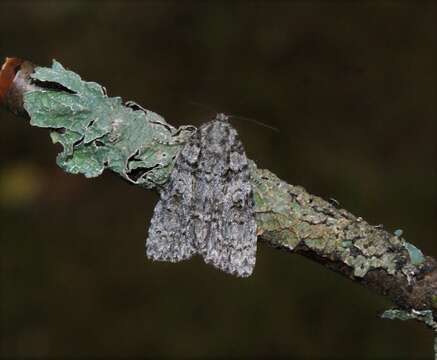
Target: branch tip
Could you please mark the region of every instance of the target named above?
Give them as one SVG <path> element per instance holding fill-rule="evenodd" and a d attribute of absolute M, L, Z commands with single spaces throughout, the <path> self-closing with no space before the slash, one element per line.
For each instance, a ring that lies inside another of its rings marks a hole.
<path fill-rule="evenodd" d="M 0 73 L 0 103 L 3 103 L 16 75 L 20 68 L 23 60 L 16 58 L 11 58 L 7 57 L 4 62 L 1 68 Z"/>
<path fill-rule="evenodd" d="M 11 57 L 6 57 L 0 71 L 0 105 L 4 106 L 17 115 L 27 115 L 23 107 L 23 94 L 34 87 L 31 83 L 30 78 L 30 74 L 34 71 L 35 65 L 28 61 L 19 58 Z"/>

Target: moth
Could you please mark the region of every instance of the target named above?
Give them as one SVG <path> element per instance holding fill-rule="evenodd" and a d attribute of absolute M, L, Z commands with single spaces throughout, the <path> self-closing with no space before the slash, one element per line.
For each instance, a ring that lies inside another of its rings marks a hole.
<path fill-rule="evenodd" d="M 230 125 L 228 116 L 218 113 L 215 119 L 203 125 L 193 133 L 178 155 L 168 182 L 160 194 L 160 199 L 155 208 L 146 243 L 146 256 L 152 260 L 176 262 L 187 259 L 196 254 L 201 255 L 206 263 L 210 264 L 223 271 L 241 277 L 251 276 L 255 265 L 257 240 L 254 204 L 247 157 L 236 130 Z"/>

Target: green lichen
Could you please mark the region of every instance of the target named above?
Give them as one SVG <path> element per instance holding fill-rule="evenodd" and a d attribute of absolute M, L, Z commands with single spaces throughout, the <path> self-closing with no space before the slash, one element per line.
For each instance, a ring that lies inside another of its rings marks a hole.
<path fill-rule="evenodd" d="M 364 277 L 370 270 L 381 269 L 392 275 L 400 271 L 408 277 L 418 272 L 417 266 L 424 260 L 419 250 L 408 245 L 404 240 L 366 222 L 342 209 L 338 209 L 332 204 L 316 196 L 308 194 L 302 187 L 290 185 L 280 180 L 273 174 L 265 170 L 258 170 L 253 162 L 251 167 L 257 213 L 257 221 L 259 230 L 263 237 L 274 244 L 293 249 L 302 242 L 319 255 L 330 260 L 343 262 L 351 268 L 354 277 Z"/>
<path fill-rule="evenodd" d="M 416 247 L 412 244 L 407 242 L 405 242 L 404 246 L 407 250 L 410 258 L 413 265 L 418 265 L 422 264 L 425 260 L 425 258 L 422 252 Z"/>
<path fill-rule="evenodd" d="M 52 129 L 51 136 L 53 142 L 62 144 L 64 151 L 57 156 L 57 164 L 67 172 L 93 177 L 100 175 L 106 168 L 112 170 L 131 182 L 149 188 L 165 183 L 172 168 L 174 159 L 182 144 L 195 128 L 190 126 L 177 129 L 171 126 L 159 115 L 147 110 L 126 106 L 119 97 L 110 98 L 106 94 L 104 88 L 93 82 L 85 82 L 74 72 L 66 70 L 60 63 L 54 61 L 51 68 L 38 67 L 31 76 L 41 86 L 24 94 L 24 106 L 31 118 L 31 125 Z"/>
<path fill-rule="evenodd" d="M 433 317 L 433 312 L 430 310 L 417 310 L 413 309 L 409 311 L 398 309 L 390 309 L 385 311 L 381 316 L 381 318 L 389 319 L 393 320 L 395 319 L 404 321 L 409 320 L 416 320 L 421 322 L 425 324 L 436 332 L 437 332 L 437 323 Z"/>
<path fill-rule="evenodd" d="M 295 230 L 297 225 L 293 220 L 290 214 L 294 211 L 292 198 L 288 191 L 288 184 L 282 181 L 273 174 L 266 170 L 257 169 L 255 163 L 250 161 L 250 167 L 256 211 L 256 216 L 258 233 L 263 235 L 263 238 L 275 245 L 283 246 L 291 250 L 299 243 L 300 239 Z"/>
<path fill-rule="evenodd" d="M 384 312 L 380 317 L 383 318 L 393 320 L 395 319 L 404 321 L 409 320 L 415 320 L 423 323 L 431 329 L 433 330 L 434 334 L 434 359 L 437 360 L 437 323 L 434 319 L 432 310 L 417 310 L 413 309 L 409 311 L 398 309 L 389 309 Z"/>

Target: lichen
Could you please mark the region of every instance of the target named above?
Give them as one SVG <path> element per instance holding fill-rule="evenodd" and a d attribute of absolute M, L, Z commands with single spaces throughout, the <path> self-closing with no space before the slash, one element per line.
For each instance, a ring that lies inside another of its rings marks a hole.
<path fill-rule="evenodd" d="M 343 209 L 337 209 L 338 202 L 328 202 L 316 196 L 308 194 L 304 188 L 287 184 L 268 171 L 258 169 L 252 161 L 251 166 L 252 180 L 254 188 L 258 229 L 263 238 L 277 246 L 282 246 L 288 249 L 294 249 L 298 244 L 302 243 L 321 257 L 347 264 L 352 270 L 353 277 L 363 278 L 370 270 L 381 269 L 394 276 L 399 271 L 409 278 L 420 271 L 418 267 L 423 261 L 423 255 L 419 250 L 398 236 L 389 234 L 379 226 L 373 226 Z"/>
<path fill-rule="evenodd" d="M 425 258 L 422 252 L 416 247 L 412 244 L 407 242 L 405 242 L 404 246 L 407 250 L 410 258 L 413 265 L 418 265 L 422 264 L 425 260 Z"/>
<path fill-rule="evenodd" d="M 155 113 L 131 104 L 123 104 L 122 99 L 118 97 L 111 98 L 107 96 L 103 87 L 93 82 L 85 82 L 74 72 L 66 70 L 60 63 L 53 61 L 52 68 L 37 67 L 31 78 L 40 85 L 24 94 L 24 106 L 31 118 L 31 125 L 52 129 L 51 136 L 53 142 L 62 144 L 64 151 L 57 156 L 57 163 L 65 171 L 76 174 L 80 173 L 88 177 L 98 176 L 107 168 L 117 173 L 130 182 L 149 188 L 165 183 L 174 163 L 174 159 L 182 144 L 190 135 L 194 127 L 188 126 L 177 129 L 166 123 L 162 117 Z"/>
<path fill-rule="evenodd" d="M 437 332 L 437 323 L 433 317 L 433 312 L 430 310 L 417 310 L 413 309 L 409 311 L 404 310 L 400 309 L 390 309 L 385 311 L 381 316 L 381 318 L 393 320 L 395 319 L 404 321 L 409 320 L 416 320 L 421 322 L 425 324 L 430 328 Z"/>
<path fill-rule="evenodd" d="M 296 229 L 298 224 L 294 222 L 290 214 L 297 211 L 292 196 L 288 191 L 289 185 L 282 181 L 269 171 L 257 169 L 254 162 L 250 160 L 249 164 L 251 173 L 251 178 L 255 203 L 258 236 L 263 234 L 263 238 L 270 242 L 274 245 L 283 246 L 291 250 L 300 242 L 300 238 Z"/>

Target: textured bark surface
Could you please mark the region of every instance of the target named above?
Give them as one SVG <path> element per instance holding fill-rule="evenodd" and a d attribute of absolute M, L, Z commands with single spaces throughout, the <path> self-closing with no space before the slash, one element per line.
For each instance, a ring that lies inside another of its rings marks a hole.
<path fill-rule="evenodd" d="M 423 256 L 419 249 L 402 238 L 402 234 L 390 234 L 380 226 L 372 225 L 343 209 L 334 201 L 329 202 L 308 193 L 301 187 L 288 184 L 278 178 L 269 171 L 258 169 L 254 163 L 250 161 L 251 176 L 256 207 L 257 232 L 261 239 L 271 245 L 309 258 L 387 297 L 399 308 L 407 310 L 431 310 L 435 320 L 437 316 L 437 262 L 432 258 Z M 16 59 L 7 59 L 0 73 L 0 104 L 19 116 L 26 116 L 23 106 L 23 94 L 39 85 L 31 82 L 29 76 L 35 67 L 30 63 Z"/>
<path fill-rule="evenodd" d="M 374 226 L 332 203 L 310 194 L 301 187 L 287 184 L 268 171 L 255 169 L 253 175 L 257 187 L 255 191 L 258 203 L 257 214 L 257 223 L 262 239 L 272 245 L 307 257 L 389 298 L 397 306 L 406 310 L 432 310 L 435 318 L 437 312 L 435 299 L 437 295 L 437 263 L 432 257 L 421 257 L 420 251 L 400 237 L 389 233 L 379 226 Z M 418 253 L 420 258 L 415 258 Z"/>

